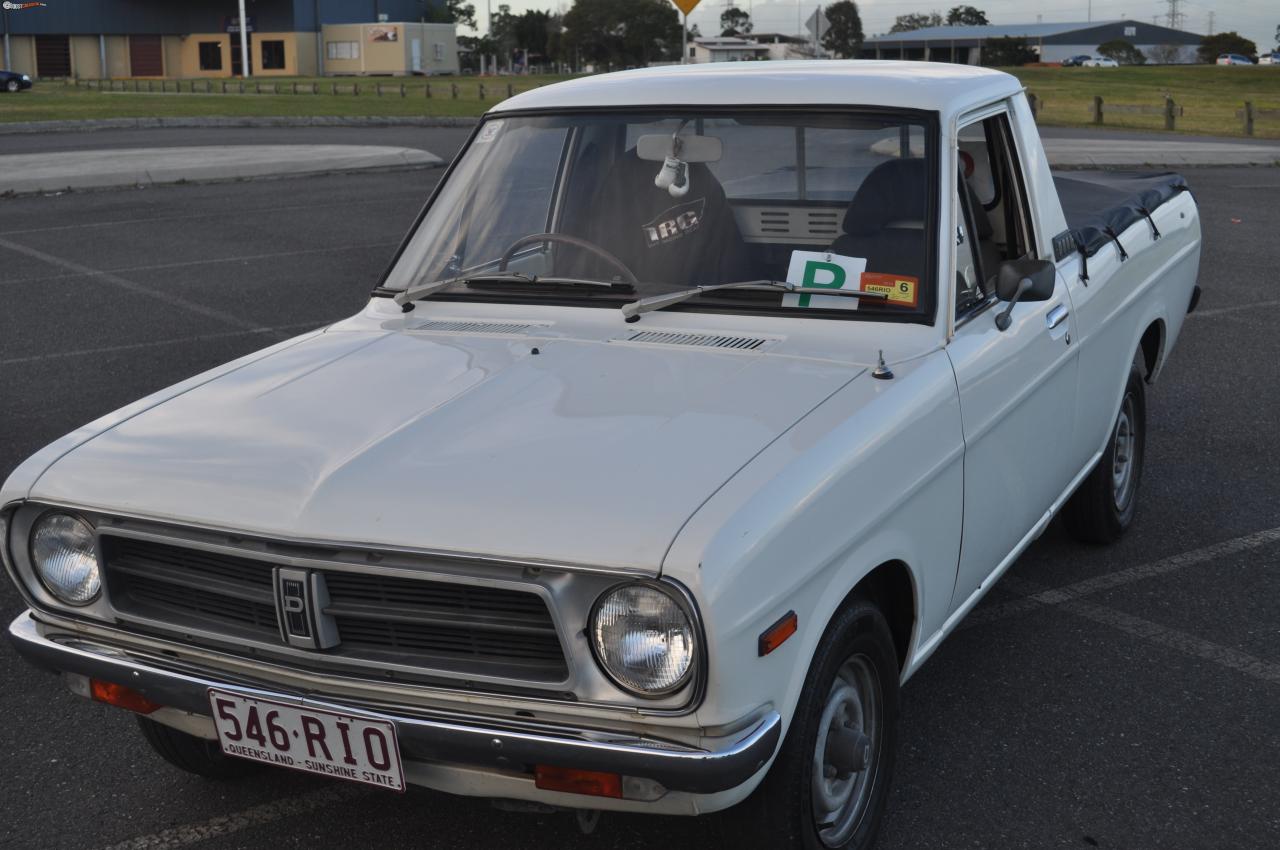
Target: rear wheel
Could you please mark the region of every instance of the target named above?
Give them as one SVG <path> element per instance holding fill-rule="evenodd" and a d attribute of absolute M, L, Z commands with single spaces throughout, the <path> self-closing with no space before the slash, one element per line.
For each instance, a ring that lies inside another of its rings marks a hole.
<path fill-rule="evenodd" d="M 222 780 L 238 779 L 256 772 L 260 766 L 250 761 L 233 758 L 222 753 L 217 743 L 178 730 L 138 715 L 137 720 L 144 738 L 159 755 L 171 764 L 183 770 L 209 779 Z"/>
<path fill-rule="evenodd" d="M 1131 368 L 1124 394 L 1107 446 L 1097 465 L 1069 501 L 1063 513 L 1064 521 L 1069 532 L 1080 541 L 1102 544 L 1110 543 L 1120 538 L 1131 524 L 1136 512 L 1138 490 L 1143 469 L 1145 446 L 1145 381 L 1143 369 L 1135 363 Z"/>
<path fill-rule="evenodd" d="M 890 629 L 879 609 L 865 599 L 855 598 L 836 616 L 819 645 L 805 687 L 781 750 L 763 783 L 745 803 L 726 814 L 741 832 L 739 846 L 775 850 L 856 850 L 872 847 L 883 815 L 894 762 L 897 734 L 899 668 Z"/>

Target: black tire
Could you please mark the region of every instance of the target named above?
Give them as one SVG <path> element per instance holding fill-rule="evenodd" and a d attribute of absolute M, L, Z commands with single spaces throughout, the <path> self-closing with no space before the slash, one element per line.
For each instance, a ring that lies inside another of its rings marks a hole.
<path fill-rule="evenodd" d="M 250 761 L 230 757 L 222 753 L 217 743 L 186 733 L 139 715 L 137 720 L 144 738 L 160 756 L 171 764 L 183 770 L 209 779 L 220 780 L 239 779 L 257 772 L 261 766 Z"/>
<path fill-rule="evenodd" d="M 744 803 L 726 813 L 726 820 L 737 835 L 736 847 L 772 850 L 864 850 L 874 845 L 885 807 L 896 755 L 900 670 L 892 636 L 880 610 L 869 601 L 855 596 L 835 617 L 820 642 L 787 734 L 767 777 Z M 867 665 L 878 681 L 878 721 L 873 732 L 868 765 L 850 776 L 867 775 L 868 789 L 859 814 L 850 817 L 847 837 L 833 844 L 821 838 L 814 801 L 815 759 L 819 733 L 824 730 L 823 717 L 836 690 L 836 673 L 847 670 L 854 660 Z"/>
<path fill-rule="evenodd" d="M 6 85 L 7 91 L 11 93 L 15 93 L 19 91 L 20 85 L 17 80 L 9 80 Z"/>
<path fill-rule="evenodd" d="M 1064 523 L 1069 533 L 1082 543 L 1107 544 L 1118 540 L 1133 522 L 1136 511 L 1145 453 L 1145 373 L 1141 366 L 1134 362 L 1131 368 L 1119 410 L 1106 448 L 1098 463 L 1068 502 L 1063 511 Z M 1122 494 L 1117 483 L 1119 457 L 1128 456 L 1128 482 Z"/>

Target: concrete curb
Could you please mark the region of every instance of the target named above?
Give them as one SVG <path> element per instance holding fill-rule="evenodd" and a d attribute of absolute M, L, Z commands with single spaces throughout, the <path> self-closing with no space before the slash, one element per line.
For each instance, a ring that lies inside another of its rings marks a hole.
<path fill-rule="evenodd" d="M 429 152 L 414 148 L 355 145 L 259 145 L 255 146 L 215 146 L 67 152 L 0 156 L 0 193 L 8 196 L 58 191 L 149 186 L 189 182 L 218 182 L 377 170 L 404 170 L 440 167 L 445 161 Z"/>
<path fill-rule="evenodd" d="M 423 127 L 472 127 L 480 121 L 477 117 L 423 116 L 235 116 L 229 117 L 156 117 L 0 123 L 0 135 L 62 132 L 62 133 L 120 129 L 194 128 L 335 127 L 375 127 L 398 126 Z"/>

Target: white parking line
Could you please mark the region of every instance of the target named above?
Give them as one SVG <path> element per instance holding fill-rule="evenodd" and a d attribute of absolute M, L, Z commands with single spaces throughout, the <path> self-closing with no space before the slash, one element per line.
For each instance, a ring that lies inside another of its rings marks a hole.
<path fill-rule="evenodd" d="M 103 271 L 1 238 L 0 246 L 57 267 L 63 268 L 81 275 L 96 277 L 128 291 L 155 299 L 175 307 L 233 326 L 259 332 L 266 332 L 266 328 L 256 323 L 215 308 L 209 307 L 168 292 L 143 285 L 110 272 Z"/>
<path fill-rule="evenodd" d="M 1191 656 L 1200 658 L 1268 683 L 1280 684 L 1280 665 L 1267 661 L 1237 650 L 1104 606 L 1081 600 L 1075 600 L 1060 604 L 1059 609 L 1114 628 Z"/>
<path fill-rule="evenodd" d="M 1190 318 L 1203 318 L 1212 317 L 1250 310 L 1280 305 L 1280 300 L 1267 300 L 1211 309 L 1198 309 L 1187 317 Z"/>
<path fill-rule="evenodd" d="M 86 229 L 96 229 L 155 222 L 168 222 L 209 218 L 225 218 L 229 214 L 225 211 L 218 211 L 177 215 L 170 215 L 88 222 L 74 224 L 11 230 L 6 230 L 6 234 L 11 236 L 16 235 Z M 402 202 L 406 199 L 416 199 L 421 200 L 424 196 L 420 190 L 406 191 L 400 193 L 365 199 L 351 199 L 344 197 L 342 207 L 347 208 L 354 206 Z M 241 219 L 250 215 L 263 215 L 302 210 L 314 210 L 315 204 L 298 204 L 294 205 L 267 207 L 235 208 L 234 215 Z"/>
<path fill-rule="evenodd" d="M 137 837 L 105 847 L 100 850 L 172 850 L 209 840 L 282 819 L 308 813 L 318 809 L 368 796 L 375 792 L 364 787 L 343 784 L 327 787 L 317 791 L 272 801 L 229 814 L 208 819 L 202 822 L 182 825 L 151 834 Z"/>
<path fill-rule="evenodd" d="M 261 334 L 288 334 L 317 327 L 323 323 L 307 322 L 249 330 L 235 331 L 196 335 L 190 335 L 183 337 L 87 349 L 53 352 L 43 354 L 0 359 L 0 367 L 5 366 L 50 360 L 112 353 L 181 344 L 197 343 L 222 339 Z"/>
<path fill-rule="evenodd" d="M 41 282 L 87 276 L 104 276 L 119 272 L 147 271 L 171 269 L 223 263 L 231 263 L 315 254 L 389 247 L 397 246 L 401 243 L 397 241 L 310 248 L 301 250 L 274 252 L 251 255 L 244 255 L 125 267 L 114 269 L 110 272 L 95 270 L 84 267 L 88 271 L 76 271 L 70 274 L 48 275 L 0 280 L 0 285 Z M 0 246 L 11 247 L 6 241 L 0 239 Z M 31 256 L 37 256 L 30 253 L 33 249 L 26 249 L 25 253 Z M 70 261 L 63 261 L 66 268 Z"/>
<path fill-rule="evenodd" d="M 1280 543 L 1280 526 L 1221 542 L 1149 563 L 1098 576 L 1058 588 L 1048 589 L 1015 576 L 1005 576 L 997 586 L 1024 598 L 980 608 L 971 613 L 963 623 L 962 628 L 969 628 L 1024 613 L 1045 605 L 1058 605 L 1094 593 L 1183 569 L 1187 567 L 1270 545 Z"/>

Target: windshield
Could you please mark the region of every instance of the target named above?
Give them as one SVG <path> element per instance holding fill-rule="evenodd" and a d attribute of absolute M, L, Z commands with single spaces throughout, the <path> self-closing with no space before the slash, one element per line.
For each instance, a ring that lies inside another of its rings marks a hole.
<path fill-rule="evenodd" d="M 383 285 L 393 290 L 435 281 L 476 279 L 506 271 L 546 279 L 547 286 L 445 287 L 430 297 L 579 300 L 608 306 L 686 288 L 752 280 L 776 280 L 817 287 L 879 291 L 889 297 L 875 300 L 742 289 L 705 293 L 678 304 L 680 310 L 822 312 L 927 321 L 933 316 L 935 223 L 934 137 L 924 116 L 840 111 L 672 111 L 500 116 L 486 120 L 453 168 Z M 557 278 L 635 283 L 626 287 L 554 287 Z"/>

